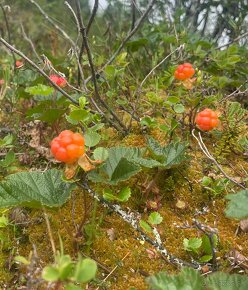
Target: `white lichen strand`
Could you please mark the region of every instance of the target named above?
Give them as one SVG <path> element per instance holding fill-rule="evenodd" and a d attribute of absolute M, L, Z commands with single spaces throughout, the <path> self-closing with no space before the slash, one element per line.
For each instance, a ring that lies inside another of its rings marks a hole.
<path fill-rule="evenodd" d="M 178 267 L 188 266 L 193 268 L 197 270 L 201 270 L 202 266 L 198 263 L 194 261 L 190 263 L 181 259 L 176 257 L 168 252 L 166 248 L 164 248 L 160 235 L 156 228 L 153 228 L 153 233 L 155 237 L 155 240 L 151 239 L 145 232 L 143 232 L 139 225 L 140 218 L 139 214 L 131 211 L 128 213 L 121 208 L 119 204 L 112 204 L 110 203 L 90 188 L 87 182 L 84 182 L 83 185 L 78 183 L 79 186 L 87 190 L 90 195 L 98 201 L 105 207 L 112 210 L 117 214 L 125 221 L 133 227 L 139 234 L 142 240 L 147 242 L 153 246 L 159 253 L 168 260 L 168 262 Z"/>

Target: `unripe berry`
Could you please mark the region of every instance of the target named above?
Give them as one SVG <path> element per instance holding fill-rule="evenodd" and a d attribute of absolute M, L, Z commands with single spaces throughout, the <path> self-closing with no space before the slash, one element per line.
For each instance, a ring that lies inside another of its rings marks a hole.
<path fill-rule="evenodd" d="M 78 133 L 73 133 L 72 131 L 68 130 L 63 130 L 59 135 L 59 136 L 54 138 L 51 143 L 51 151 L 54 156 L 56 160 L 67 163 L 72 163 L 76 162 L 78 158 L 82 156 L 84 153 L 84 144 L 85 144 L 83 136 Z"/>
<path fill-rule="evenodd" d="M 199 128 L 204 131 L 209 131 L 216 127 L 218 127 L 217 126 L 219 122 L 218 116 L 216 112 L 208 108 L 198 113 L 195 120 L 196 123 Z"/>

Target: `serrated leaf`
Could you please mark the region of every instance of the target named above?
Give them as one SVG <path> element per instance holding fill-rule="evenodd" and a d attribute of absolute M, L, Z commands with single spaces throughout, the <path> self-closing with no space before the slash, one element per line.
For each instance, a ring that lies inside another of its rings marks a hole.
<path fill-rule="evenodd" d="M 203 282 L 204 281 L 199 272 L 190 268 L 183 268 L 181 272 L 177 275 L 169 275 L 166 273 L 162 272 L 148 278 L 147 277 L 147 282 L 148 282 L 152 290 L 205 290 Z"/>
<path fill-rule="evenodd" d="M 230 274 L 219 272 L 218 272 L 208 276 L 206 279 L 206 283 L 209 288 L 215 290 L 247 290 L 248 288 L 248 277 L 246 276 L 235 274 L 230 275 Z"/>
<path fill-rule="evenodd" d="M 108 156 L 108 151 L 107 149 L 102 147 L 99 147 L 95 149 L 93 153 L 93 156 L 95 160 L 100 160 L 104 161 L 107 160 L 109 155 Z"/>
<path fill-rule="evenodd" d="M 89 258 L 82 260 L 78 261 L 78 262 L 76 265 L 74 277 L 75 281 L 79 283 L 84 283 L 88 282 L 94 278 L 96 274 L 97 270 L 97 267 L 96 262 L 91 259 L 87 259 Z"/>
<path fill-rule="evenodd" d="M 73 185 L 62 181 L 62 174 L 59 170 L 53 169 L 45 172 L 21 172 L 9 175 L 7 178 L 0 183 L 0 208 L 4 208 L 11 207 L 18 205 L 24 205 L 30 207 L 43 205 L 51 207 L 56 207 L 60 206 L 66 202 L 73 187 Z"/>
<path fill-rule="evenodd" d="M 192 251 L 197 253 L 199 248 L 201 247 L 202 243 L 202 239 L 200 238 L 196 238 L 186 239 L 186 237 L 183 241 L 184 249 L 187 251 Z"/>
<path fill-rule="evenodd" d="M 130 198 L 131 194 L 131 189 L 129 187 L 126 187 L 122 188 L 117 197 L 118 201 L 123 202 L 129 201 L 127 200 Z"/>
<path fill-rule="evenodd" d="M 103 165 L 98 167 L 97 169 L 93 171 L 88 174 L 89 179 L 95 182 L 102 182 L 115 185 L 119 182 L 127 179 L 135 174 L 141 170 L 140 166 L 132 162 L 132 158 L 136 158 L 137 157 L 142 156 L 144 150 L 136 148 L 118 147 L 108 148 L 108 153 L 109 157 L 108 158 Z"/>
<path fill-rule="evenodd" d="M 157 225 L 161 223 L 163 219 L 163 217 L 157 212 L 153 212 L 149 215 L 148 222 L 152 225 Z"/>
<path fill-rule="evenodd" d="M 184 142 L 180 143 L 171 143 L 164 147 L 163 147 L 153 138 L 149 136 L 147 139 L 148 147 L 151 152 L 153 155 L 154 159 L 155 159 L 161 163 L 159 167 L 166 168 L 170 168 L 177 165 L 181 164 L 183 161 L 187 159 L 187 157 L 185 154 L 187 146 L 188 145 Z"/>
<path fill-rule="evenodd" d="M 149 149 L 154 156 L 158 158 L 159 162 L 164 156 L 164 152 L 163 148 L 159 143 L 159 142 L 150 136 L 148 136 L 147 139 L 147 144 Z"/>
<path fill-rule="evenodd" d="M 228 217 L 239 219 L 247 218 L 248 216 L 248 206 L 247 208 L 248 200 L 248 190 L 242 190 L 235 194 L 228 194 L 226 197 L 226 199 L 230 200 L 226 209 L 225 212 Z"/>

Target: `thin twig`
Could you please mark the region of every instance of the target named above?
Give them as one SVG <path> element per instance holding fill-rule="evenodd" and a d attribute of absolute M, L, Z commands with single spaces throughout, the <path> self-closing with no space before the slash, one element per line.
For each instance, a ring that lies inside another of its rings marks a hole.
<path fill-rule="evenodd" d="M 51 85 L 59 91 L 74 104 L 78 104 L 78 102 L 73 99 L 70 95 L 55 83 L 51 80 L 49 76 L 37 65 L 30 59 L 20 51 L 15 48 L 2 38 L 0 38 L 0 42 L 11 51 L 19 55 L 24 59 L 34 68 L 43 76 L 44 76 Z"/>
<path fill-rule="evenodd" d="M 125 126 L 119 118 L 115 113 L 105 102 L 101 97 L 99 93 L 96 77 L 96 74 L 93 62 L 92 54 L 91 53 L 86 32 L 86 28 L 84 25 L 79 0 L 75 0 L 77 12 L 77 15 L 80 27 L 80 31 L 82 35 L 88 58 L 91 71 L 95 93 L 96 98 L 99 102 L 113 117 L 118 123 L 122 129 L 122 130 L 125 134 L 127 130 Z"/>
<path fill-rule="evenodd" d="M 85 81 L 84 76 L 83 70 L 80 62 L 79 61 L 78 52 L 78 48 L 76 44 L 68 34 L 59 26 L 52 20 L 44 10 L 40 7 L 38 3 L 37 3 L 33 0 L 28 0 L 37 7 L 40 12 L 50 24 L 62 34 L 64 38 L 68 40 L 72 46 L 73 52 L 75 55 L 80 72 L 81 76 L 81 78 L 83 81 L 83 87 L 86 92 L 87 92 L 87 89 Z"/>
<path fill-rule="evenodd" d="M 225 177 L 235 184 L 243 189 L 246 189 L 246 187 L 228 175 L 226 173 L 220 165 L 210 153 L 207 148 L 202 139 L 200 132 L 198 134 L 199 138 L 198 139 L 194 133 L 195 130 L 193 128 L 192 133 L 193 137 L 196 139 L 200 147 L 200 148 L 205 155 L 206 156 L 213 162 L 222 173 Z"/>
<path fill-rule="evenodd" d="M 120 265 L 116 265 L 111 271 L 104 279 L 102 282 L 105 282 L 114 272 L 119 266 Z M 130 252 L 129 252 L 121 259 L 122 263 L 130 254 Z M 101 289 L 99 288 L 99 287 L 95 289 L 97 290 Z"/>
<path fill-rule="evenodd" d="M 56 249 L 55 244 L 52 233 L 50 223 L 46 212 L 44 206 L 43 208 L 43 212 L 47 227 L 48 231 L 48 233 L 51 244 L 54 257 L 55 260 L 56 254 Z"/>
<path fill-rule="evenodd" d="M 40 56 L 38 54 L 32 41 L 27 35 L 25 31 L 24 27 L 22 23 L 20 23 L 21 28 L 24 39 L 29 43 L 31 47 L 33 52 L 39 61 L 40 62 L 42 62 L 42 60 Z"/>
<path fill-rule="evenodd" d="M 8 38 L 8 42 L 10 43 L 12 42 L 11 37 L 10 29 L 8 20 L 5 10 L 4 6 L 1 3 L 0 5 L 5 21 L 7 32 Z M 15 55 L 11 50 L 12 58 L 13 56 L 14 66 L 14 70 L 15 68 L 15 64 L 16 60 Z"/>
<path fill-rule="evenodd" d="M 142 16 L 137 20 L 135 26 L 125 37 L 120 45 L 110 58 L 105 64 L 97 73 L 98 74 L 102 72 L 106 67 L 112 63 L 124 47 L 129 39 L 135 34 L 140 27 L 143 22 L 149 13 L 153 6 L 156 1 L 157 0 L 151 0 Z M 92 78 L 92 76 L 86 79 L 86 83 L 88 83 Z"/>
<path fill-rule="evenodd" d="M 88 23 L 86 27 L 86 34 L 88 35 L 92 24 L 96 15 L 98 8 L 99 4 L 99 0 L 95 0 L 91 15 Z M 84 50 L 85 46 L 84 45 L 84 40 L 83 40 L 80 48 L 79 55 L 79 62 L 81 63 Z M 78 84 L 80 84 L 80 77 L 78 74 Z"/>
<path fill-rule="evenodd" d="M 246 37 L 247 35 L 248 37 L 248 32 L 244 33 L 236 38 L 232 40 L 225 44 L 219 46 L 215 49 L 220 49 L 224 47 L 228 46 L 234 43 L 235 42 L 239 41 L 241 39 Z"/>
<path fill-rule="evenodd" d="M 157 68 L 165 62 L 165 60 L 167 60 L 170 56 L 178 51 L 180 51 L 184 49 L 185 44 L 183 44 L 181 45 L 169 54 L 162 60 L 153 68 L 152 69 L 146 76 L 141 83 L 138 90 L 140 90 L 147 79 Z"/>

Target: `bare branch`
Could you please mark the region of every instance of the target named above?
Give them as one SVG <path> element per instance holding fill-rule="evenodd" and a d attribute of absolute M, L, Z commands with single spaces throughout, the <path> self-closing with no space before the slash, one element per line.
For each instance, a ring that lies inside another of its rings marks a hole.
<path fill-rule="evenodd" d="M 5 11 L 5 7 L 1 4 L 0 5 L 5 21 L 7 32 L 8 38 L 8 42 L 10 43 L 12 42 L 11 37 L 9 24 L 7 16 Z M 15 68 L 15 64 L 16 60 L 15 55 L 11 50 L 12 58 L 13 56 L 14 66 L 14 70 Z"/>
<path fill-rule="evenodd" d="M 220 165 L 210 153 L 207 148 L 202 139 L 200 132 L 198 134 L 199 138 L 198 139 L 194 133 L 194 129 L 193 128 L 192 133 L 193 137 L 196 139 L 200 147 L 200 148 L 205 155 L 207 157 L 213 162 L 222 173 L 225 177 L 235 184 L 243 189 L 246 189 L 246 187 L 228 175 L 227 175 L 223 169 Z"/>
<path fill-rule="evenodd" d="M 86 34 L 88 35 L 92 24 L 96 15 L 98 9 L 99 1 L 100 0 L 95 0 L 91 15 L 88 23 L 86 27 Z M 85 48 L 84 45 L 84 41 L 82 41 L 82 42 L 79 54 L 79 61 L 81 64 L 84 48 Z M 78 84 L 80 84 L 80 78 L 78 75 Z"/>
<path fill-rule="evenodd" d="M 140 90 L 142 87 L 144 83 L 147 79 L 154 71 L 155 70 L 161 65 L 173 54 L 178 51 L 180 51 L 184 49 L 185 44 L 183 44 L 181 45 L 169 54 L 161 61 L 153 68 L 152 69 L 146 76 L 141 83 L 138 90 Z"/>
<path fill-rule="evenodd" d="M 218 46 L 216 49 L 220 49 L 230 45 L 234 43 L 235 42 L 237 42 L 243 38 L 247 37 L 248 36 L 248 32 L 247 32 L 245 33 L 244 33 L 236 38 L 223 45 Z"/>
<path fill-rule="evenodd" d="M 117 115 L 115 113 L 105 102 L 101 97 L 99 93 L 96 77 L 96 74 L 90 49 L 86 32 L 86 29 L 83 22 L 81 10 L 79 0 L 75 0 L 77 12 L 78 22 L 79 20 L 80 30 L 82 35 L 88 58 L 91 71 L 92 75 L 93 82 L 95 93 L 96 98 L 99 102 L 113 117 L 118 123 L 124 132 L 126 133 L 127 130 L 125 126 L 121 121 Z"/>
<path fill-rule="evenodd" d="M 42 62 L 42 60 L 40 56 L 38 54 L 32 41 L 27 35 L 25 31 L 24 27 L 22 23 L 20 23 L 21 28 L 24 39 L 29 43 L 31 47 L 33 52 L 39 61 L 40 62 Z"/>
<path fill-rule="evenodd" d="M 37 7 L 40 12 L 50 24 L 62 34 L 64 38 L 68 40 L 69 41 L 71 45 L 76 58 L 82 81 L 83 79 L 83 87 L 86 92 L 87 92 L 87 89 L 85 81 L 84 76 L 83 70 L 80 62 L 79 61 L 78 52 L 78 48 L 76 44 L 66 32 L 54 22 L 42 8 L 33 0 L 28 0 Z"/>
<path fill-rule="evenodd" d="M 108 65 L 112 63 L 124 47 L 127 42 L 137 31 L 140 27 L 143 22 L 149 13 L 156 1 L 157 0 L 151 0 L 142 16 L 137 20 L 135 26 L 126 36 L 120 45 L 114 53 L 101 69 L 97 72 L 98 74 L 104 70 Z M 89 77 L 86 79 L 86 83 L 88 83 L 92 78 L 93 77 Z"/>

